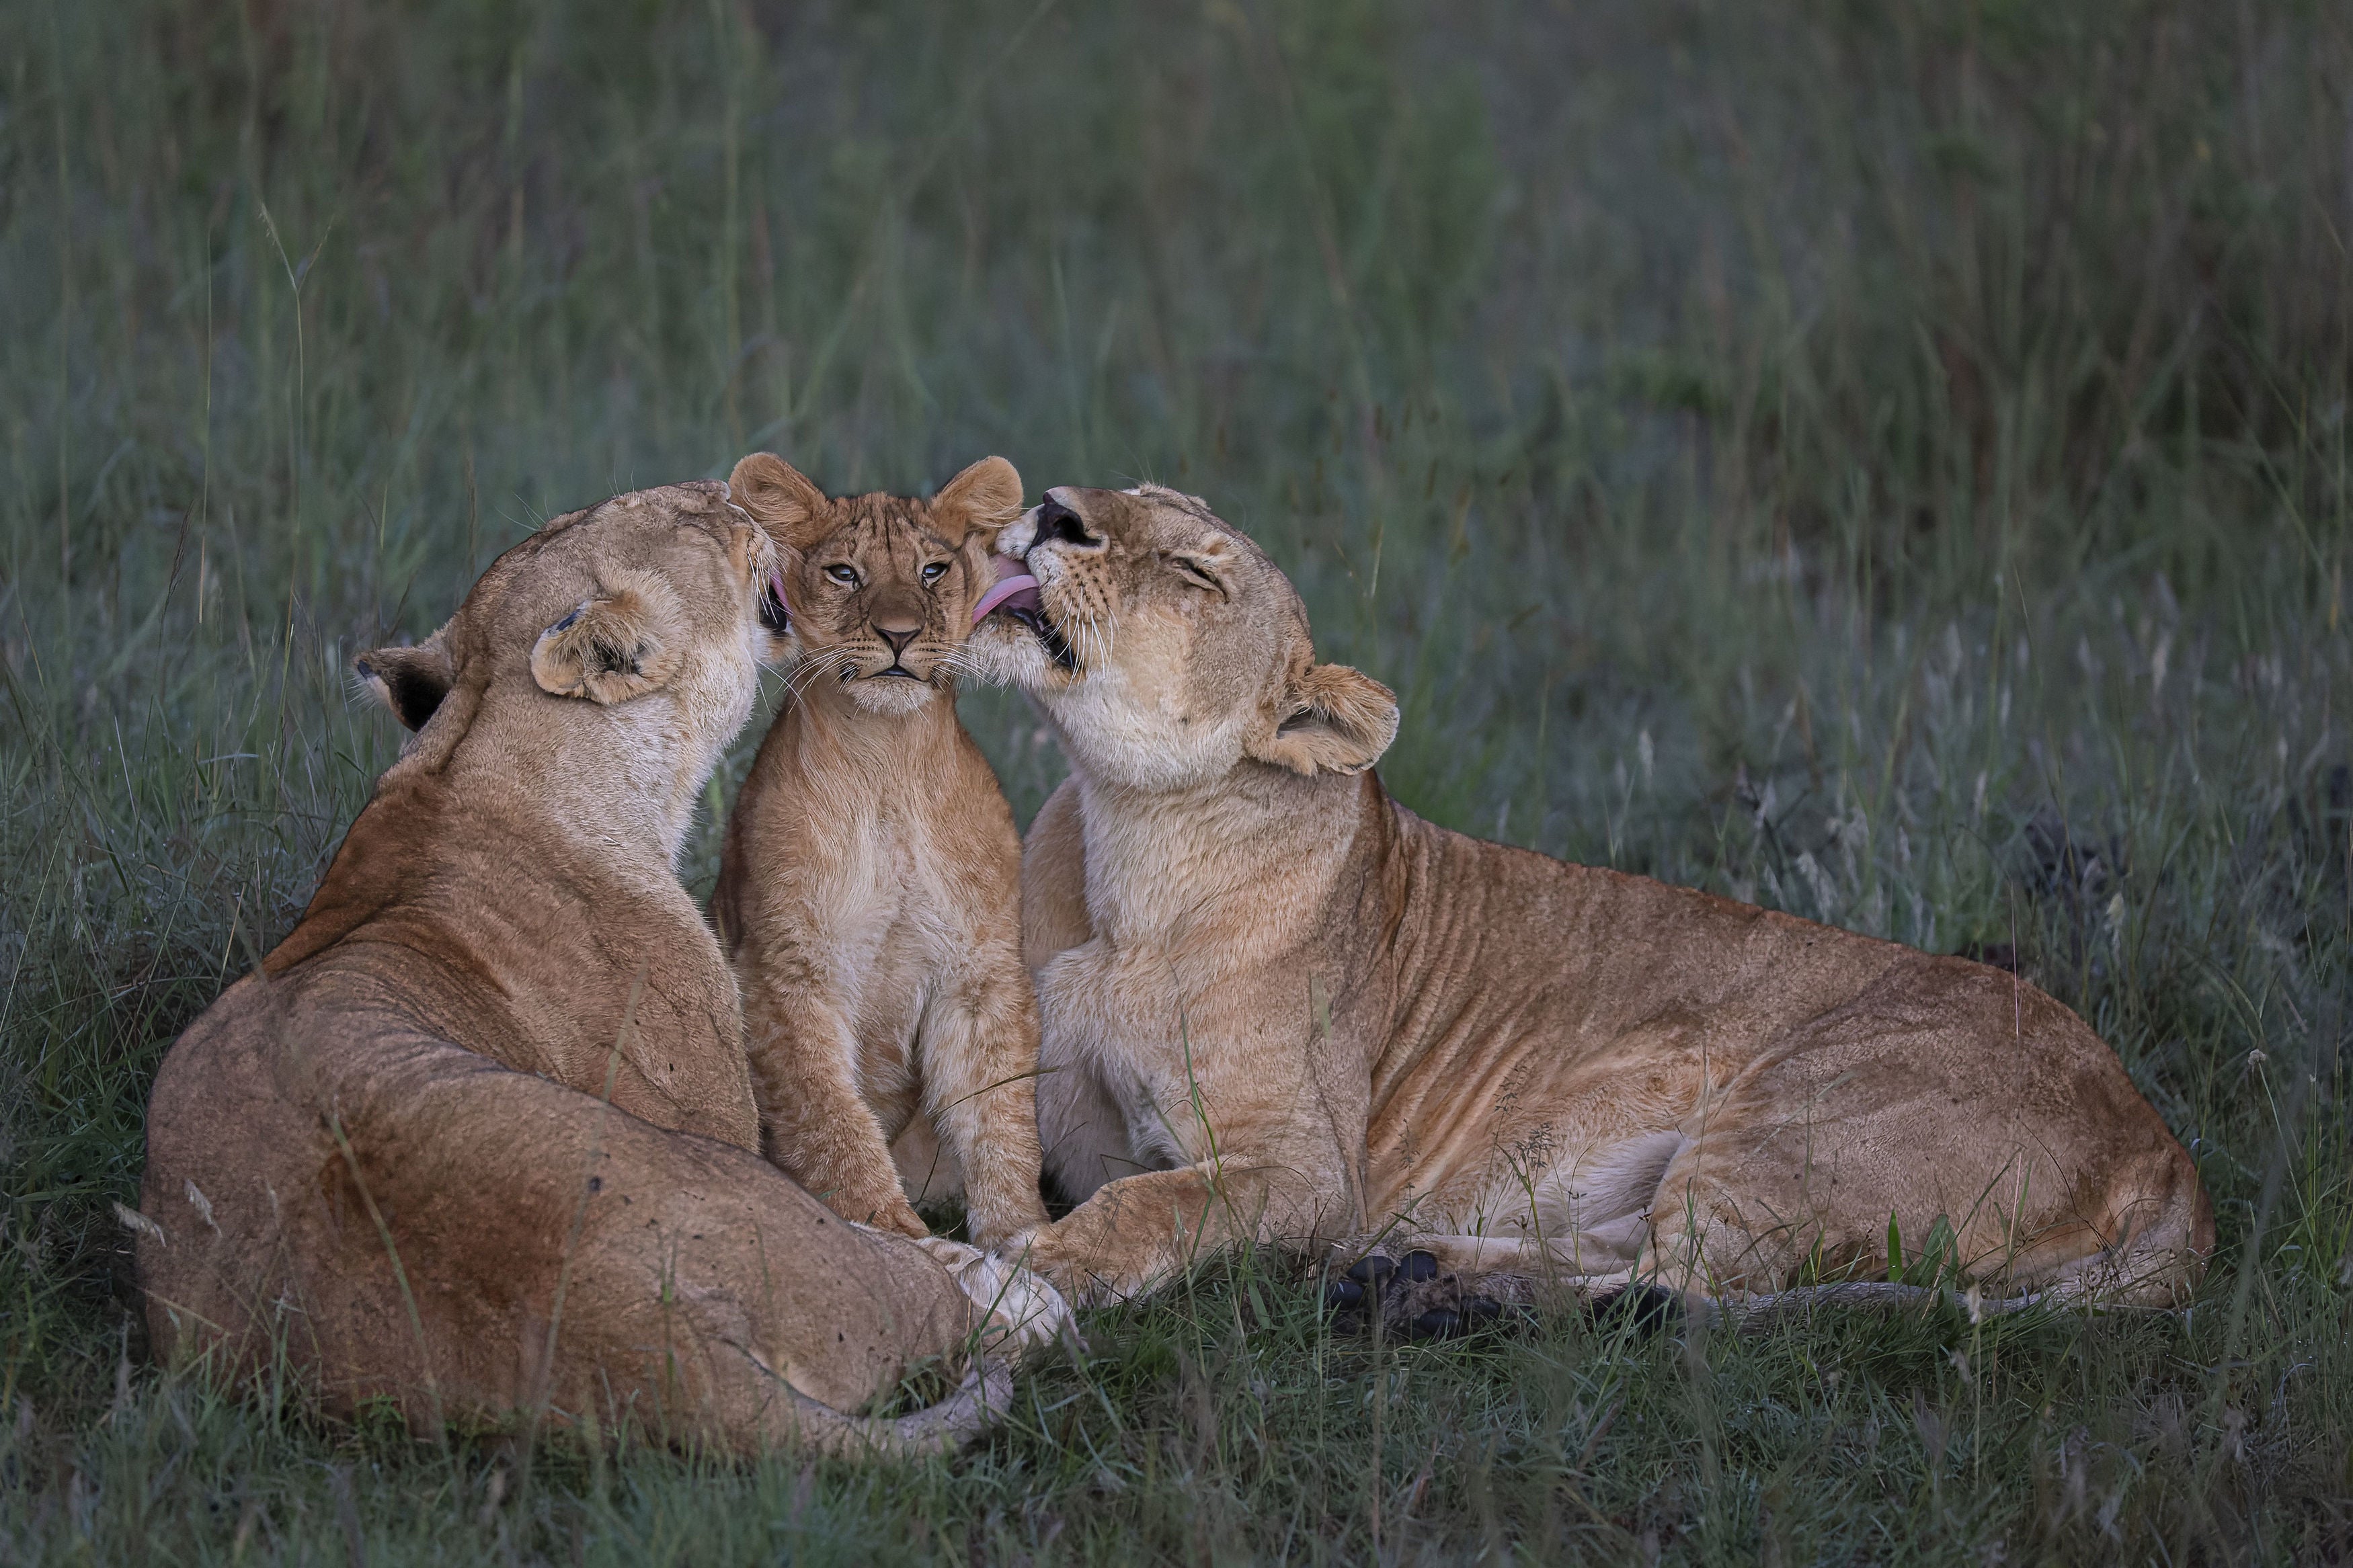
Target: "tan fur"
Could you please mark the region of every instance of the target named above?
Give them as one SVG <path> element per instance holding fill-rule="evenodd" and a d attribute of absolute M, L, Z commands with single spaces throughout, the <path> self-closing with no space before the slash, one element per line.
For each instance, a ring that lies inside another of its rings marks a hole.
<path fill-rule="evenodd" d="M 877 494 L 831 500 L 775 457 L 761 453 L 742 461 L 731 484 L 789 554 L 785 578 L 800 666 L 733 810 L 712 908 L 743 983 L 753 1071 L 768 1157 L 844 1215 L 916 1237 L 927 1233 L 903 1189 L 888 1144 L 919 1119 L 934 1131 L 946 1170 L 960 1172 L 974 1238 L 992 1242 L 1042 1221 L 1033 1087 L 1038 1045 L 1037 1007 L 1018 947 L 1019 837 L 988 763 L 955 718 L 955 680 L 975 602 L 993 580 L 989 546 L 1020 509 L 1020 479 L 1000 458 L 973 465 L 927 502 Z M 895 650 L 880 628 L 895 626 L 904 646 Z"/>
<path fill-rule="evenodd" d="M 544 630 L 534 645 L 531 661 L 532 675 L 543 689 L 554 695 L 584 697 L 601 705 L 618 703 L 660 688 L 675 671 L 682 654 L 675 629 L 684 617 L 675 592 L 656 574 L 617 568 L 600 578 L 596 592 Z"/>
<path fill-rule="evenodd" d="M 1942 1215 L 1972 1279 L 2119 1301 L 2172 1302 L 2200 1279 L 2213 1225 L 2194 1166 L 2103 1042 L 2073 1013 L 2014 976 L 1631 876 L 1560 862 L 1432 826 L 1390 801 L 1369 768 L 1395 731 L 1389 693 L 1354 669 L 1314 663 L 1303 607 L 1281 571 L 1194 499 L 1148 486 L 1130 492 L 1059 489 L 999 541 L 1040 579 L 1045 613 L 1076 653 L 1062 669 L 1029 629 L 993 616 L 972 648 L 1037 697 L 1074 767 L 1030 829 L 1024 874 L 1024 938 L 1046 1021 L 1039 1101 L 1048 1172 L 1081 1206 L 1031 1238 L 1029 1258 L 1068 1289 L 1115 1299 L 1149 1288 L 1200 1251 L 1246 1237 L 1303 1245 L 1394 1227 L 1464 1275 L 1558 1279 L 1592 1291 L 1641 1279 L 1713 1293 L 1773 1290 L 1813 1273 L 1884 1272 L 1891 1215 L 1915 1250 Z"/>
<path fill-rule="evenodd" d="M 334 1411 L 387 1395 L 412 1419 L 618 1425 L 747 1452 L 797 1439 L 829 1447 L 936 1447 L 971 1434 L 987 1413 L 978 1365 L 953 1400 L 896 1423 L 848 1415 L 923 1360 L 959 1364 L 983 1314 L 968 1298 L 975 1261 L 844 1224 L 761 1161 L 733 977 L 672 867 L 705 778 L 753 702 L 758 661 L 776 651 L 760 608 L 773 546 L 714 483 L 638 492 L 555 521 L 501 557 L 427 645 L 362 655 L 355 669 L 417 731 L 357 818 L 294 931 L 192 1025 L 168 1053 L 152 1094 L 138 1260 L 154 1344 L 165 1358 L 210 1357 L 240 1377 L 308 1380 Z"/>

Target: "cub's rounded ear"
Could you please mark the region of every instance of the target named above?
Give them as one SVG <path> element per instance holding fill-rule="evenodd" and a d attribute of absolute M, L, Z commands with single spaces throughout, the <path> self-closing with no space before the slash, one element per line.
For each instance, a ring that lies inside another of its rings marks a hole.
<path fill-rule="evenodd" d="M 676 593 L 662 580 L 644 574 L 617 574 L 598 595 L 586 600 L 542 632 L 532 652 L 531 669 L 541 689 L 556 696 L 581 697 L 603 706 L 618 703 L 659 689 L 676 672 L 687 640 L 685 620 Z"/>
<path fill-rule="evenodd" d="M 439 630 L 424 643 L 411 647 L 388 647 L 360 653 L 352 663 L 354 674 L 370 695 L 385 704 L 408 731 L 418 731 L 435 714 L 454 681 L 454 668 Z"/>
<path fill-rule="evenodd" d="M 827 498 L 818 486 L 776 455 L 764 452 L 748 455 L 736 463 L 728 481 L 730 500 L 749 514 L 776 542 L 797 551 L 807 551 L 824 533 L 827 522 Z"/>
<path fill-rule="evenodd" d="M 934 521 L 948 531 L 961 527 L 966 535 L 976 531 L 990 539 L 1020 516 L 1023 509 L 1023 484 L 1014 466 L 1000 457 L 991 456 L 969 466 L 935 492 L 929 504 Z"/>
<path fill-rule="evenodd" d="M 1312 663 L 1295 673 L 1286 685 L 1284 709 L 1271 731 L 1252 738 L 1247 750 L 1256 758 L 1308 776 L 1322 771 L 1352 775 L 1370 767 L 1389 746 L 1398 728 L 1399 713 L 1394 694 L 1386 687 L 1347 666 Z"/>

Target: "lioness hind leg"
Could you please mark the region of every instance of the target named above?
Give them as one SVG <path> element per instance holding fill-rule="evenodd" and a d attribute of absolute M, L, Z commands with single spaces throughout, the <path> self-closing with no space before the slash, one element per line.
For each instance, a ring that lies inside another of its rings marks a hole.
<path fill-rule="evenodd" d="M 1468 1277 L 1443 1269 L 1433 1252 L 1417 1247 L 1398 1257 L 1375 1250 L 1328 1279 L 1324 1296 L 1336 1332 L 1352 1335 L 1376 1326 L 1388 1337 L 1421 1339 L 1451 1337 L 1491 1326 L 1509 1316 L 1525 1315 L 1525 1281 L 1504 1277 Z"/>
<path fill-rule="evenodd" d="M 749 1454 L 794 1442 L 841 1452 L 947 1447 L 978 1432 L 1008 1395 L 1001 1356 L 973 1364 L 966 1349 L 992 1305 L 909 1242 L 844 1224 L 749 1151 L 656 1127 L 572 1089 L 416 1033 L 342 1034 L 297 1020 L 259 1038 L 185 1037 L 165 1063 L 151 1108 L 143 1212 L 161 1217 L 140 1259 L 158 1354 L 166 1360 L 211 1352 L 256 1377 L 288 1354 L 337 1410 L 388 1395 L 420 1426 L 435 1418 L 507 1423 L 645 1422 L 664 1437 Z M 926 1363 L 966 1371 L 964 1388 L 918 1416 L 886 1422 L 850 1414 Z"/>
<path fill-rule="evenodd" d="M 2211 1216 L 2189 1159 L 2098 1037 L 2052 999 L 1981 966 L 1924 958 L 1903 964 L 1852 1003 L 1797 1028 L 1686 1121 L 1683 1143 L 1650 1204 L 1651 1271 L 1663 1283 L 1727 1296 L 1850 1279 L 1972 1284 L 2001 1298 L 2060 1285 L 2091 1301 L 2167 1302 L 2193 1286 L 2211 1243 Z"/>

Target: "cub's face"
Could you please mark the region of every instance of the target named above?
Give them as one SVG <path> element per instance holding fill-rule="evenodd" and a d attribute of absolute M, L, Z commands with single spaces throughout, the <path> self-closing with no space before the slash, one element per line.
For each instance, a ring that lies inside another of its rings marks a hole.
<path fill-rule="evenodd" d="M 980 667 L 1030 691 L 1053 719 L 1080 770 L 1130 788 L 1165 792 L 1216 781 L 1251 763 L 1300 773 L 1355 773 L 1371 765 L 1394 735 L 1398 709 L 1388 690 L 1348 667 L 1315 664 L 1305 610 L 1288 578 L 1248 539 L 1192 497 L 1149 484 L 1126 491 L 1059 488 L 1001 535 L 997 548 L 1036 582 L 997 604 L 973 639 L 972 657 Z"/>
<path fill-rule="evenodd" d="M 927 500 L 875 494 L 832 499 L 774 455 L 760 453 L 742 459 L 730 479 L 731 492 L 782 547 L 782 577 L 800 688 L 830 681 L 861 708 L 877 712 L 905 713 L 954 691 L 954 674 L 971 666 L 964 652 L 976 604 L 995 581 L 990 545 L 1020 510 L 1021 481 L 1009 463 L 994 457 L 974 464 Z"/>

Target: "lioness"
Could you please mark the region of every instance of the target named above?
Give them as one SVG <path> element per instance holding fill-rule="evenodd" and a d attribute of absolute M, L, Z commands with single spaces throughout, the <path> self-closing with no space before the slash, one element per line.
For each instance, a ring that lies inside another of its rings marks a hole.
<path fill-rule="evenodd" d="M 977 607 L 995 583 L 991 544 L 1023 509 L 1019 476 L 998 457 L 971 465 L 927 500 L 878 494 L 832 499 L 777 457 L 760 452 L 736 464 L 731 489 L 780 546 L 797 658 L 790 697 L 764 742 L 731 816 L 712 910 L 742 982 L 753 1077 L 768 1157 L 841 1215 L 917 1237 L 928 1233 L 904 1194 L 890 1146 L 920 1113 L 963 1182 L 972 1237 L 986 1245 L 1044 1221 L 1033 1089 L 1039 1024 L 1018 935 L 1019 837 L 991 767 L 955 716 L 955 677 Z"/>
<path fill-rule="evenodd" d="M 1371 770 L 1398 724 L 1392 693 L 1355 669 L 1315 662 L 1303 605 L 1281 571 L 1198 500 L 1149 485 L 1127 491 L 1058 488 L 998 542 L 1036 579 L 971 646 L 1039 700 L 1073 769 L 1030 828 L 1024 867 L 1024 940 L 1046 1023 L 1038 1093 L 1048 1173 L 1081 1205 L 1028 1239 L 1030 1266 L 1094 1300 L 1140 1292 L 1198 1253 L 1248 1237 L 1298 1244 L 1391 1226 L 1424 1251 L 1406 1274 L 1433 1279 L 1407 1325 L 1444 1332 L 1514 1282 L 1548 1275 L 1594 1295 L 1639 1280 L 1710 1294 L 1771 1291 L 1802 1278 L 1884 1269 L 1891 1228 L 1916 1247 L 1944 1219 L 1968 1279 L 2126 1302 L 2172 1302 L 2199 1279 L 2213 1231 L 2196 1169 L 2105 1045 L 2070 1011 L 2014 976 L 1614 871 L 1567 864 L 1433 826 L 1391 801 Z"/>
<path fill-rule="evenodd" d="M 181 1036 L 162 1065 L 150 1104 L 138 1261 L 153 1341 L 164 1356 L 211 1353 L 248 1378 L 291 1369 L 337 1410 L 387 1394 L 416 1422 L 449 1418 L 638 1425 L 745 1452 L 795 1439 L 832 1448 L 941 1446 L 973 1432 L 987 1413 L 979 1370 L 945 1402 L 893 1422 L 848 1415 L 927 1357 L 959 1363 L 978 1313 L 957 1282 L 916 1245 L 844 1224 L 760 1159 L 734 986 L 717 944 L 672 869 L 697 797 L 721 750 L 744 720 L 780 621 L 770 541 L 712 482 L 631 494 L 554 521 L 501 557 L 427 645 L 364 654 L 356 669 L 416 732 L 353 823 L 300 924 Z"/>

